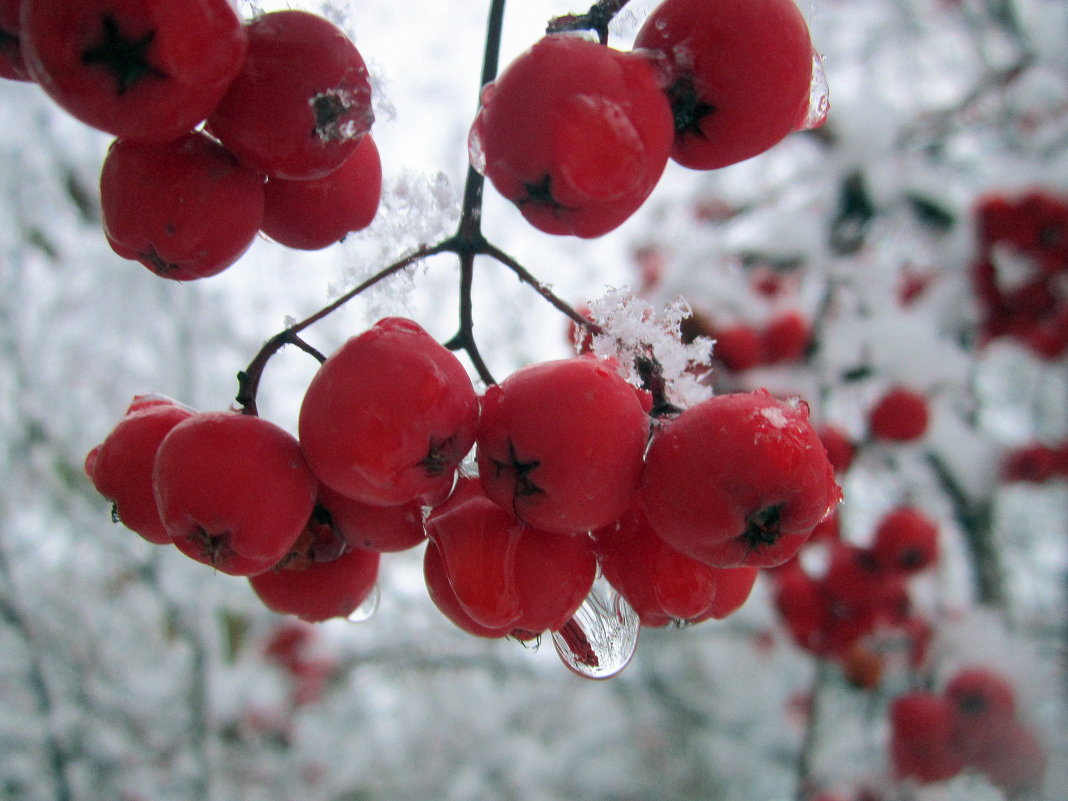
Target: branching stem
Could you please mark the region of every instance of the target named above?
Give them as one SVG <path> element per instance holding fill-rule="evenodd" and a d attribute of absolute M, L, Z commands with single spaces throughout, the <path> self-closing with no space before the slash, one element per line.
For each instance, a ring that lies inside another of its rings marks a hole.
<path fill-rule="evenodd" d="M 530 286 L 544 299 L 580 326 L 594 334 L 601 333 L 600 327 L 583 316 L 554 293 L 518 262 L 486 239 L 481 230 L 482 202 L 485 179 L 473 166 L 468 166 L 459 222 L 455 234 L 433 245 L 425 245 L 381 270 L 312 315 L 290 326 L 267 340 L 247 367 L 237 375 L 239 387 L 236 399 L 244 414 L 257 415 L 256 399 L 262 373 L 270 359 L 286 345 L 294 345 L 323 363 L 325 356 L 298 336 L 306 329 L 381 281 L 433 255 L 448 253 L 456 255 L 460 263 L 459 324 L 457 333 L 444 344 L 448 349 L 465 351 L 480 379 L 489 386 L 495 381 L 477 345 L 474 333 L 472 290 L 475 258 L 480 255 L 492 258 L 516 274 L 520 281 Z M 495 79 L 498 69 L 505 0 L 491 0 L 479 90 Z M 570 15 L 574 23 L 559 30 L 587 28 L 602 29 L 606 40 L 608 23 L 625 4 L 626 0 L 601 0 L 584 15 Z M 564 18 L 556 18 L 550 28 Z"/>
<path fill-rule="evenodd" d="M 580 30 L 591 30 L 596 32 L 601 44 L 607 44 L 609 24 L 629 0 L 598 0 L 585 14 L 568 14 L 551 19 L 546 29 L 546 33 L 555 33 Z"/>

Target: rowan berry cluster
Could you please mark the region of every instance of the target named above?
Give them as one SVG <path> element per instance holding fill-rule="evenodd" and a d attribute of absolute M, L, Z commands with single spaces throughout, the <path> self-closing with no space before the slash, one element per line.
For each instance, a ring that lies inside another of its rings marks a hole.
<path fill-rule="evenodd" d="M 962 669 L 951 678 L 940 693 L 917 691 L 895 698 L 890 707 L 890 757 L 898 776 L 910 777 L 922 785 L 947 780 L 968 769 L 976 770 L 1013 799 L 1041 791 L 1047 759 L 1043 748 L 1025 722 L 1018 719 L 1014 689 L 1006 678 L 990 668 L 979 666 Z"/>
<path fill-rule="evenodd" d="M 770 571 L 776 607 L 793 641 L 804 650 L 837 663 L 848 680 L 859 688 L 874 689 L 880 685 L 889 660 L 898 659 L 911 670 L 925 666 L 932 631 L 930 625 L 912 609 L 908 580 L 936 564 L 939 553 L 939 526 L 930 516 L 912 505 L 901 505 L 886 512 L 876 523 L 869 545 L 859 545 L 842 538 L 837 512 L 818 525 L 797 557 Z M 847 470 L 853 457 L 853 446 L 836 427 L 824 425 L 818 430 L 838 475 Z"/>
<path fill-rule="evenodd" d="M 1017 340 L 1042 359 L 1058 359 L 1068 348 L 1068 296 L 1064 290 L 1068 274 L 1068 201 L 1036 189 L 1013 198 L 998 194 L 981 198 L 975 206 L 979 253 L 972 267 L 972 279 L 981 310 L 981 333 L 985 341 L 1006 337 Z"/>
<path fill-rule="evenodd" d="M 820 124 L 826 112 L 826 96 L 817 96 L 811 109 L 810 92 L 818 65 L 804 18 L 793 0 L 751 0 L 745 3 L 665 0 L 653 10 L 637 34 L 632 52 L 621 52 L 594 41 L 553 31 L 512 63 L 482 94 L 482 104 L 470 133 L 471 162 L 540 231 L 594 238 L 614 229 L 638 209 L 656 185 L 669 159 L 689 168 L 707 170 L 727 166 L 766 151 L 792 131 Z M 549 29 L 566 30 L 566 22 Z"/>
<path fill-rule="evenodd" d="M 122 421 L 87 457 L 85 469 L 97 489 L 114 503 L 115 518 L 154 543 L 169 544 L 224 573 L 246 577 L 267 607 L 312 621 L 351 615 L 373 592 L 381 554 L 427 543 L 424 558 L 425 581 L 433 601 L 458 627 L 480 636 L 528 639 L 567 625 L 592 588 L 598 565 L 646 626 L 723 617 L 742 606 L 761 568 L 788 560 L 841 499 L 832 466 L 802 403 L 778 401 L 764 392 L 714 396 L 687 409 L 653 414 L 654 394 L 625 382 L 613 361 L 584 356 L 529 365 L 478 395 L 460 360 L 411 320 L 389 317 L 344 344 L 324 361 L 303 395 L 297 439 L 265 419 L 236 412 L 196 412 L 164 397 L 136 397 Z M 477 473 L 457 470 L 473 446 Z"/>
<path fill-rule="evenodd" d="M 377 211 L 381 190 L 381 163 L 369 131 L 373 121 L 370 84 L 363 58 L 349 39 L 327 19 L 302 11 L 272 12 L 243 23 L 227 0 L 154 3 L 132 0 L 110 3 L 70 3 L 60 0 L 4 2 L 0 24 L 5 77 L 34 81 L 71 116 L 116 136 L 105 158 L 99 183 L 105 236 L 115 252 L 171 280 L 190 280 L 214 275 L 235 263 L 261 232 L 284 246 L 319 250 L 370 224 Z"/>
<path fill-rule="evenodd" d="M 223 573 L 244 577 L 268 608 L 312 621 L 353 615 L 373 597 L 382 554 L 425 544 L 424 571 L 432 600 L 461 628 L 481 636 L 526 639 L 568 627 L 593 587 L 598 565 L 647 626 L 723 617 L 743 604 L 760 569 L 787 561 L 841 498 L 832 467 L 801 401 L 778 401 L 765 392 L 721 395 L 680 410 L 669 400 L 651 347 L 636 366 L 642 387 L 629 384 L 616 361 L 588 356 L 530 365 L 496 384 L 477 349 L 470 316 L 471 273 L 474 256 L 491 256 L 593 334 L 599 332 L 480 234 L 482 171 L 539 229 L 595 237 L 621 224 L 650 194 L 669 158 L 696 169 L 714 169 L 763 152 L 793 130 L 818 124 L 827 100 L 810 92 L 818 67 L 803 16 L 791 0 L 754 0 L 746 4 L 664 0 L 642 28 L 630 54 L 606 47 L 608 9 L 551 21 L 548 35 L 495 77 L 503 2 L 491 6 L 480 108 L 471 130 L 471 170 L 457 234 L 400 259 L 329 306 L 268 341 L 240 379 L 239 411 L 201 412 L 159 396 L 136 396 L 122 419 L 85 461 L 86 474 L 114 507 L 114 517 L 153 543 L 168 544 Z M 31 79 L 74 117 L 116 136 L 102 167 L 100 187 L 105 235 L 116 252 L 171 280 L 212 276 L 237 261 L 259 231 L 291 248 L 321 248 L 370 223 L 378 204 L 382 171 L 371 135 L 371 88 L 362 56 L 340 30 L 321 17 L 299 11 L 268 12 L 243 23 L 227 0 L 151 3 L 135 0 L 71 5 L 61 0 L 23 0 L 3 5 L 3 62 L 13 77 Z M 411 319 L 385 318 L 326 358 L 300 338 L 304 329 L 372 285 L 424 257 L 449 252 L 460 258 L 461 331 L 442 346 Z M 257 415 L 255 395 L 266 360 L 284 345 L 297 345 L 322 363 L 303 396 L 297 437 Z M 455 351 L 466 351 L 486 389 L 480 396 Z M 600 44 L 576 32 L 597 29 Z"/>

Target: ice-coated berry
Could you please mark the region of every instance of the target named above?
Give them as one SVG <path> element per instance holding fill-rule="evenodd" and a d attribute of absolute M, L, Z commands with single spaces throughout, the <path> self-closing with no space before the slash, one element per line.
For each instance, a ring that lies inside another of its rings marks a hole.
<path fill-rule="evenodd" d="M 568 533 L 592 530 L 616 520 L 633 502 L 642 472 L 642 458 L 648 438 L 648 418 L 635 390 L 615 372 L 613 364 L 587 357 L 542 362 L 520 369 L 484 394 L 477 441 L 477 455 L 480 479 L 487 496 L 529 526 L 553 532 Z"/>
<path fill-rule="evenodd" d="M 322 16 L 299 10 L 281 10 L 260 15 L 247 24 L 248 50 L 243 64 L 226 93 L 208 119 L 208 130 L 240 159 L 254 169 L 273 177 L 291 180 L 320 179 L 341 166 L 370 129 L 374 119 L 368 73 L 361 54 L 342 31 Z"/>
<path fill-rule="evenodd" d="M 673 136 L 672 117 L 653 65 L 641 54 L 621 52 L 571 34 L 553 34 L 545 37 L 511 63 L 494 82 L 483 89 L 482 106 L 470 132 L 471 148 L 478 166 L 505 198 L 513 202 L 532 225 L 546 233 L 597 237 L 617 227 L 633 213 L 651 193 L 666 164 Z"/>
<path fill-rule="evenodd" d="M 125 258 L 138 261 L 157 275 L 173 280 L 191 280 L 217 274 L 235 262 L 252 245 L 264 215 L 264 189 L 262 176 L 239 163 L 226 149 L 202 132 L 193 132 L 166 143 L 140 143 L 121 139 L 111 143 L 100 176 L 101 209 L 106 238 L 114 251 Z"/>
<path fill-rule="evenodd" d="M 203 412 L 183 420 L 166 435 L 157 452 L 152 479 L 161 520 L 178 549 L 192 558 L 231 575 L 253 575 L 269 569 L 285 557 L 305 529 L 315 506 L 317 480 L 304 462 L 297 439 L 277 425 L 257 417 L 231 412 Z"/>
<path fill-rule="evenodd" d="M 696 169 L 714 169 L 747 159 L 768 149 L 797 128 L 808 107 L 813 67 L 813 52 L 806 21 L 794 0 L 665 0 L 649 15 L 636 36 L 635 48 L 650 50 L 661 58 L 674 117 L 675 139 L 671 157 L 684 166 Z"/>
<path fill-rule="evenodd" d="M 159 445 L 172 428 L 195 413 L 192 409 L 162 396 L 136 396 L 122 419 L 102 443 L 91 450 L 85 461 L 85 472 L 99 493 L 114 503 L 114 516 L 127 527 L 149 541 L 158 544 L 169 544 L 171 540 L 159 516 L 152 483 L 153 468 Z"/>
<path fill-rule="evenodd" d="M 229 0 L 78 0 L 22 0 L 20 41 L 26 66 L 37 83 L 67 112 L 89 125 L 119 137 L 140 141 L 164 142 L 190 132 L 209 115 L 220 101 L 243 63 L 248 43 L 244 26 Z"/>
<path fill-rule="evenodd" d="M 334 491 L 367 504 L 395 507 L 417 499 L 438 503 L 452 486 L 454 470 L 473 445 L 478 417 L 478 400 L 467 372 L 455 355 L 437 342 L 418 324 L 405 318 L 384 318 L 362 334 L 351 338 L 323 363 L 306 390 L 299 414 L 299 435 L 304 455 L 315 474 Z"/>
<path fill-rule="evenodd" d="M 651 526 L 670 546 L 695 559 L 718 567 L 770 567 L 788 560 L 842 498 L 826 452 L 810 421 L 805 403 L 778 401 L 765 391 L 714 396 L 682 412 L 677 418 L 665 420 L 654 436 L 647 455 L 641 497 Z"/>

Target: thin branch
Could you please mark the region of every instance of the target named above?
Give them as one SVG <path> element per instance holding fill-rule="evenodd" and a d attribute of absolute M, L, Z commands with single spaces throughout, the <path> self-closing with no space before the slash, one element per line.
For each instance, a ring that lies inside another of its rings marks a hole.
<path fill-rule="evenodd" d="M 486 243 L 481 252 L 499 262 L 516 274 L 520 281 L 530 286 L 544 299 L 562 313 L 594 335 L 603 334 L 603 328 L 585 317 L 551 291 L 549 287 L 541 282 L 531 273 L 514 259 L 490 243 Z"/>
<path fill-rule="evenodd" d="M 374 285 L 419 261 L 436 254 L 452 250 L 451 239 L 436 245 L 422 247 L 381 270 L 315 313 L 280 332 L 267 341 L 246 368 L 237 374 L 239 389 L 236 399 L 245 414 L 257 415 L 256 398 L 262 373 L 270 358 L 287 344 L 294 344 L 322 361 L 322 354 L 312 348 L 297 336 L 302 331 L 337 310 Z"/>
<path fill-rule="evenodd" d="M 549 34 L 571 31 L 591 30 L 596 32 L 601 44 L 607 44 L 610 24 L 612 20 L 626 4 L 630 0 L 598 0 L 585 14 L 569 14 L 556 17 L 550 20 L 545 31 Z"/>
<path fill-rule="evenodd" d="M 973 502 L 943 459 L 933 452 L 927 452 L 926 458 L 939 480 L 941 487 L 953 504 L 955 517 L 963 532 L 975 576 L 977 601 L 982 604 L 1003 608 L 1008 600 L 998 552 L 993 540 L 990 501 Z"/>

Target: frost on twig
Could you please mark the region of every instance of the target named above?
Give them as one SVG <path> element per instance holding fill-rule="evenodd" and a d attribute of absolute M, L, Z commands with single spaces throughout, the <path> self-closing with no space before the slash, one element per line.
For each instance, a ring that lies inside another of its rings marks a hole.
<path fill-rule="evenodd" d="M 679 299 L 659 309 L 625 289 L 612 288 L 601 298 L 589 301 L 589 315 L 604 331 L 593 337 L 592 347 L 595 354 L 604 358 L 613 358 L 619 362 L 621 374 L 634 385 L 641 385 L 642 381 L 635 360 L 652 357 L 658 362 L 665 382 L 667 399 L 678 407 L 686 408 L 712 395 L 710 384 L 712 340 L 701 336 L 688 343 L 682 342 L 681 323 L 692 314 L 688 303 Z"/>
<path fill-rule="evenodd" d="M 384 186 L 379 211 L 371 226 L 346 238 L 343 242 L 346 260 L 342 285 L 331 287 L 331 294 L 337 296 L 376 273 L 382 266 L 396 261 L 399 254 L 414 252 L 422 245 L 439 242 L 447 237 L 459 214 L 459 196 L 443 173 L 429 174 L 406 170 L 390 183 Z M 405 271 L 395 280 L 364 295 L 368 317 L 404 313 L 415 289 L 415 269 Z"/>

